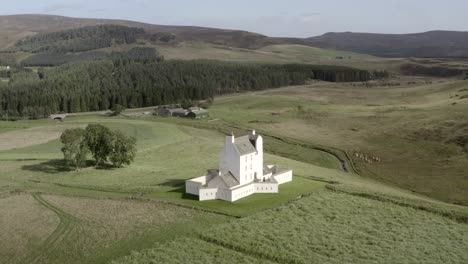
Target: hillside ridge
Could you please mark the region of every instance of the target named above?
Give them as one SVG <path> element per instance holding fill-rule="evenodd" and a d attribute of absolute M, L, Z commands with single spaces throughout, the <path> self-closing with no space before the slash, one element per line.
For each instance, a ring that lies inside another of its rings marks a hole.
<path fill-rule="evenodd" d="M 127 20 L 111 19 L 76 18 L 52 15 L 12 15 L 0 16 L 0 47 L 10 47 L 20 40 L 35 34 L 74 29 L 82 27 L 109 24 L 131 27 L 140 27 L 150 34 L 161 33 L 171 33 L 176 35 L 180 41 L 198 41 L 230 47 L 250 49 L 259 49 L 269 45 L 286 44 L 298 44 L 321 48 L 348 51 L 383 57 L 397 58 L 406 57 L 418 57 L 422 58 L 431 57 L 454 57 L 463 58 L 468 57 L 468 32 L 460 31 L 434 30 L 420 33 L 402 34 L 367 33 L 341 32 L 330 32 L 319 36 L 304 38 L 271 37 L 249 31 L 191 26 L 157 25 Z"/>

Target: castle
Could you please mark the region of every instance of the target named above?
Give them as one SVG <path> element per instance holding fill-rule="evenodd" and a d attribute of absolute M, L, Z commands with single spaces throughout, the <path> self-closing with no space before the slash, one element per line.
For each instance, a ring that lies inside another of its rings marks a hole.
<path fill-rule="evenodd" d="M 252 129 L 248 135 L 236 138 L 232 135 L 226 137 L 224 147 L 220 153 L 219 169 L 213 170 L 208 170 L 207 175 L 186 181 L 186 192 L 191 194 L 198 195 L 200 201 L 219 199 L 232 202 L 256 193 L 278 193 L 278 185 L 292 181 L 292 170 L 281 169 L 276 165 L 264 165 L 263 160 L 263 138 Z"/>

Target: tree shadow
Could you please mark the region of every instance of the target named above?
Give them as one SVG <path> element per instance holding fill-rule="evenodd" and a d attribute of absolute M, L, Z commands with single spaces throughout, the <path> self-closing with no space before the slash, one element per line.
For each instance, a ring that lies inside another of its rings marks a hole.
<path fill-rule="evenodd" d="M 101 164 L 97 167 L 95 168 L 98 170 L 112 170 L 119 169 L 119 168 L 107 163 L 103 163 L 105 164 Z M 95 166 L 95 163 L 93 161 L 89 161 L 90 165 L 89 167 Z M 88 166 L 88 161 L 87 164 Z M 125 167 L 120 167 L 123 168 Z"/>
<path fill-rule="evenodd" d="M 42 172 L 50 174 L 56 174 L 60 173 L 73 171 L 74 169 L 69 166 L 65 160 L 61 159 L 59 160 L 51 160 L 37 164 L 27 165 L 22 166 L 22 170 L 24 170 L 36 172 Z"/>
<path fill-rule="evenodd" d="M 75 171 L 74 167 L 69 165 L 65 160 L 61 159 L 53 159 L 55 160 L 51 160 L 36 164 L 22 166 L 22 170 L 25 170 L 35 172 L 41 172 L 51 174 L 55 174 L 67 172 Z M 94 165 L 93 161 L 86 161 L 86 162 L 82 168 L 92 167 Z"/>

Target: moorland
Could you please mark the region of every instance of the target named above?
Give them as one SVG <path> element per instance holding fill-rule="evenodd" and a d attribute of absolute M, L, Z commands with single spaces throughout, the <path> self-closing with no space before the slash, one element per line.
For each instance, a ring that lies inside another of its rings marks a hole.
<path fill-rule="evenodd" d="M 87 28 L 72 32 L 81 36 L 63 43 L 59 34 L 26 32 L 22 23 L 14 20 L 15 41 L 2 45 L 1 64 L 2 119 L 0 127 L 0 259 L 6 263 L 317 263 L 466 263 L 468 259 L 468 178 L 468 82 L 465 78 L 468 62 L 462 58 L 384 58 L 371 55 L 308 46 L 296 43 L 272 43 L 255 49 L 198 39 L 185 39 L 196 34 L 174 30 L 174 40 L 135 23 L 114 34 L 105 27 L 92 28 L 95 24 L 66 20 L 68 27 L 53 30 Z M 254 128 L 265 137 L 266 161 L 294 169 L 294 181 L 281 186 L 279 194 L 256 194 L 234 203 L 219 201 L 198 202 L 197 197 L 183 194 L 184 180 L 205 174 L 206 168 L 216 168 L 224 136 L 232 132 L 240 135 Z M 95 168 L 91 160 L 78 172 L 64 162 L 59 137 L 65 129 L 85 127 L 89 124 L 101 124 L 137 139 L 137 156 L 132 164 L 123 168 Z M 156 105 L 183 99 L 214 100 L 208 109 L 211 117 L 199 120 L 153 116 Z M 111 116 L 107 109 L 118 102 L 129 108 L 117 116 Z M 61 122 L 43 118 L 59 111 L 71 113 Z M 102 42 L 90 42 L 85 34 L 100 34 Z M 149 100 L 147 95 L 160 91 L 159 86 L 168 89 Z M 59 62 L 51 53 L 67 55 L 67 59 Z M 40 36 L 32 40 L 16 42 L 30 35 Z M 59 50 L 76 46 L 82 50 Z"/>

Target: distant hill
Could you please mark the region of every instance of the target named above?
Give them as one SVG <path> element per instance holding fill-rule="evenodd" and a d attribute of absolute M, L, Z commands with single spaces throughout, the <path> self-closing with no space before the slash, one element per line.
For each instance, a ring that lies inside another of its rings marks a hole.
<path fill-rule="evenodd" d="M 176 26 L 156 25 L 124 20 L 97 19 L 73 18 L 60 16 L 46 15 L 12 15 L 8 16 L 0 16 L 0 48 L 13 46 L 18 41 L 28 36 L 34 35 L 38 33 L 46 33 L 74 29 L 88 26 L 105 25 L 117 25 L 131 27 L 143 28 L 146 32 L 154 34 L 159 33 L 175 33 L 180 40 L 189 41 L 200 41 L 234 47 L 254 49 L 273 44 L 279 44 L 280 41 L 260 34 L 237 30 L 229 30 L 199 27 L 185 26 Z"/>
<path fill-rule="evenodd" d="M 444 31 L 430 31 L 430 32 L 411 34 L 386 34 L 354 33 L 349 32 L 341 33 L 328 33 L 321 36 L 309 38 L 304 41 L 309 45 L 324 48 L 350 51 L 384 57 L 468 57 L 468 32 Z"/>
<path fill-rule="evenodd" d="M 0 16 L 0 49 L 4 49 L 15 45 L 18 41 L 40 33 L 48 33 L 100 25 L 114 25 L 141 28 L 148 34 L 174 34 L 179 42 L 203 42 L 223 46 L 246 49 L 260 49 L 270 45 L 296 44 L 322 48 L 349 51 L 383 57 L 399 58 L 404 57 L 418 57 L 422 58 L 429 57 L 468 57 L 468 32 L 442 31 L 434 31 L 412 34 L 388 34 L 354 33 L 349 32 L 341 33 L 328 33 L 321 36 L 306 38 L 276 38 L 246 31 L 186 26 L 153 25 L 145 23 L 123 20 L 97 19 L 72 18 L 68 17 L 47 15 L 12 15 L 8 16 Z"/>

